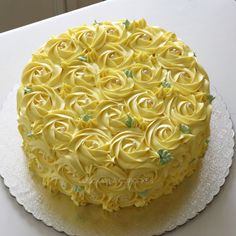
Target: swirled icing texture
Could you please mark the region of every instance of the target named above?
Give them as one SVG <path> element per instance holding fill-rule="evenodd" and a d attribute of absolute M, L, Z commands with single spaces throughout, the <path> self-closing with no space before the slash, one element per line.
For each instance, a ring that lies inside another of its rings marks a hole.
<path fill-rule="evenodd" d="M 209 100 L 209 82 L 207 74 L 199 64 L 192 50 L 172 33 L 160 28 L 147 25 L 144 19 L 135 21 L 102 22 L 71 29 L 59 36 L 51 39 L 34 54 L 31 61 L 25 66 L 17 96 L 17 105 L 19 130 L 23 138 L 23 147 L 27 157 L 29 168 L 42 179 L 43 184 L 54 192 L 60 192 L 69 196 L 76 205 L 97 204 L 110 211 L 133 205 L 143 206 L 159 196 L 172 192 L 175 186 L 194 171 L 207 148 L 207 140 L 209 136 L 209 124 L 211 112 L 211 104 Z"/>

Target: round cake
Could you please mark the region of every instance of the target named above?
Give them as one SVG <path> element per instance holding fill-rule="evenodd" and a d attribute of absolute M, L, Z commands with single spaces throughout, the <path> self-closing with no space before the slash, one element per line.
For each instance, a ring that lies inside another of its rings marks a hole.
<path fill-rule="evenodd" d="M 57 37 L 52 38 L 33 54 L 31 61 L 25 66 L 17 96 L 18 127 L 23 140 L 23 147 L 30 170 L 41 179 L 43 185 L 52 191 L 66 194 L 76 205 L 97 204 L 110 211 L 134 205 L 140 207 L 148 204 L 151 200 L 172 192 L 174 188 L 196 169 L 207 148 L 210 129 L 211 103 L 213 99 L 209 92 L 209 82 L 207 74 L 199 64 L 193 51 L 174 34 L 159 27 L 149 26 L 144 19 L 136 21 L 99 22 L 70 29 Z"/>

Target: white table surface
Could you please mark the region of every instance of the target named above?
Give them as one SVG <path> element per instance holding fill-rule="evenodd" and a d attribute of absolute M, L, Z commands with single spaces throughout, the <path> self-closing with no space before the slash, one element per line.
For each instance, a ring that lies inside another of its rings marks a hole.
<path fill-rule="evenodd" d="M 200 62 L 208 72 L 212 85 L 216 87 L 218 91 L 223 97 L 231 114 L 234 124 L 236 124 L 236 107 L 235 103 L 236 97 L 236 0 L 230 0 L 136 0 L 112 0 L 81 9 L 20 28 L 0 34 L 0 108 L 7 95 L 16 83 L 19 82 L 22 69 L 33 52 L 52 36 L 60 33 L 71 27 L 79 25 L 83 23 L 90 23 L 94 20 L 101 21 L 101 20 L 134 19 L 138 19 L 144 17 L 151 25 L 158 25 L 176 33 L 182 39 L 196 52 Z M 234 163 L 225 184 L 220 193 L 208 207 L 197 217 L 178 229 L 166 234 L 169 236 L 236 236 L 236 164 Z M 21 207 L 9 193 L 2 180 L 0 180 L 0 235 L 9 236 L 55 236 L 64 235 L 63 233 L 59 233 L 36 220 Z"/>

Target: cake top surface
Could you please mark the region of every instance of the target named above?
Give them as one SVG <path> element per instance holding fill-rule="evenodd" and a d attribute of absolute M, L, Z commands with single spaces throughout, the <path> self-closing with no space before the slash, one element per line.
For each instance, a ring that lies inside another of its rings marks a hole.
<path fill-rule="evenodd" d="M 20 130 L 23 137 L 42 147 L 50 163 L 64 163 L 72 168 L 77 168 L 78 173 L 86 173 L 97 172 L 98 177 L 101 171 L 111 172 L 117 176 L 123 177 L 132 170 L 134 175 L 136 170 L 140 172 L 165 167 L 181 150 L 180 146 L 190 142 L 198 133 L 203 131 L 209 123 L 212 98 L 209 93 L 209 82 L 206 72 L 199 64 L 193 51 L 174 34 L 159 27 L 149 26 L 144 19 L 136 21 L 96 22 L 92 24 L 70 29 L 66 32 L 49 40 L 32 56 L 32 60 L 26 65 L 22 75 L 22 82 L 18 92 L 18 116 L 25 114 L 25 118 L 21 121 L 24 125 Z M 72 155 L 77 155 L 81 158 L 76 162 Z"/>

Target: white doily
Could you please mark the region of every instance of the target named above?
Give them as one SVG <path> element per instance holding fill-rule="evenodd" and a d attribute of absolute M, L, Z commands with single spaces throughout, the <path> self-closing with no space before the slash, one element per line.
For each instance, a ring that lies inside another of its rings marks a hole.
<path fill-rule="evenodd" d="M 219 95 L 215 92 L 212 94 L 217 97 L 213 102 L 213 110 L 211 122 L 211 136 L 208 150 L 203 160 L 202 165 L 193 176 L 187 179 L 171 194 L 160 198 L 151 202 L 147 207 L 141 208 L 126 208 L 114 213 L 110 213 L 102 210 L 101 207 L 90 205 L 83 207 L 76 207 L 69 198 L 61 194 L 54 196 L 33 178 L 26 165 L 26 160 L 21 147 L 22 140 L 17 130 L 16 99 L 16 89 L 14 89 L 5 102 L 0 113 L 0 150 L 1 156 L 0 169 L 0 173 L 4 180 L 5 185 L 8 186 L 11 194 L 16 197 L 17 202 L 23 206 L 27 212 L 32 213 L 35 218 L 43 221 L 46 225 L 51 226 L 59 231 L 63 231 L 69 235 L 94 236 L 98 235 L 107 236 L 119 236 L 123 235 L 136 236 L 160 235 L 166 231 L 172 230 L 195 216 L 205 208 L 207 204 L 211 202 L 224 183 L 232 162 L 234 142 L 234 133 L 232 127 L 232 123 L 225 105 Z"/>

